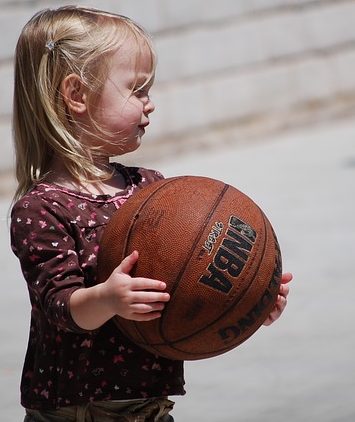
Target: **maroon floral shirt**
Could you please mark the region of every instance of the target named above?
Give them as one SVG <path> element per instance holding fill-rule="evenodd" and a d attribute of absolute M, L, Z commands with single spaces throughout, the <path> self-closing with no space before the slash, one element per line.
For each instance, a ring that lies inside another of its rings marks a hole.
<path fill-rule="evenodd" d="M 52 409 L 68 405 L 74 405 L 94 400 L 122 400 L 180 394 L 184 394 L 183 363 L 158 357 L 143 350 L 128 340 L 110 320 L 96 331 L 86 331 L 77 326 L 70 315 L 69 298 L 76 289 L 93 286 L 96 281 L 96 266 L 100 238 L 111 215 L 137 190 L 162 177 L 159 173 L 149 170 L 126 167 L 116 164 L 116 168 L 125 176 L 127 188 L 116 196 L 83 194 L 52 184 L 39 183 L 15 204 L 12 210 L 11 229 L 12 249 L 19 259 L 27 284 L 32 307 L 29 340 L 21 382 L 21 402 L 24 407 L 38 409 Z"/>

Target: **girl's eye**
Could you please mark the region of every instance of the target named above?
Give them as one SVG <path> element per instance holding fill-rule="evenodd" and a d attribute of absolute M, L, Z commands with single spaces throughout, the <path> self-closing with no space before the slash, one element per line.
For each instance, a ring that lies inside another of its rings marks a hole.
<path fill-rule="evenodd" d="M 146 88 L 148 87 L 144 87 L 142 88 L 138 88 L 133 91 L 134 95 L 138 98 L 149 98 L 149 89 Z"/>
<path fill-rule="evenodd" d="M 134 93 L 137 95 L 141 95 L 140 96 L 144 95 L 148 95 L 148 90 L 144 87 L 140 88 L 139 86 L 138 88 L 134 89 Z"/>

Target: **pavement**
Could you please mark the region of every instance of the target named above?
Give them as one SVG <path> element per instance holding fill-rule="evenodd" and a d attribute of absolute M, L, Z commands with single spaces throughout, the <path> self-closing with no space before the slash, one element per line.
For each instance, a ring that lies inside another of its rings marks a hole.
<path fill-rule="evenodd" d="M 186 174 L 207 176 L 228 182 L 246 193 L 258 203 L 270 219 L 278 236 L 282 252 L 284 270 L 293 272 L 294 276 L 288 305 L 281 319 L 270 327 L 263 327 L 241 346 L 221 356 L 185 363 L 186 396 L 174 398 L 176 405 L 173 414 L 177 422 L 309 422 L 351 422 L 355 420 L 355 331 L 353 327 L 355 316 L 354 242 L 355 238 L 355 121 L 344 120 L 279 135 L 261 142 L 240 146 L 222 144 L 214 150 L 195 151 L 158 163 L 157 167 L 167 177 Z M 16 260 L 8 246 L 8 198 L 1 198 L 0 203 L 1 244 L 0 265 L 2 269 L 2 294 L 0 298 L 0 410 L 0 422 L 16 422 L 23 420 L 23 411 L 19 404 L 19 380 L 28 336 L 29 308 L 26 289 Z"/>

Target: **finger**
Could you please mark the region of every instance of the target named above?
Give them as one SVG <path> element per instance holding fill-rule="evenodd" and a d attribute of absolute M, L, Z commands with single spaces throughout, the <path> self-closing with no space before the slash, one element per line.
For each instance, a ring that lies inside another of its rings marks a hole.
<path fill-rule="evenodd" d="M 163 302 L 167 302 L 170 300 L 170 296 L 168 293 L 164 292 L 153 292 L 137 291 L 132 293 L 130 297 L 132 304 L 135 303 L 146 303 Z"/>
<path fill-rule="evenodd" d="M 133 251 L 132 253 L 123 259 L 123 260 L 116 269 L 116 271 L 126 274 L 129 274 L 138 259 L 138 253 L 137 251 Z"/>
<path fill-rule="evenodd" d="M 272 324 L 274 322 L 279 318 L 280 314 L 279 314 L 274 311 L 273 312 L 272 311 L 264 322 L 263 325 L 267 326 Z"/>
<path fill-rule="evenodd" d="M 289 283 L 293 278 L 293 277 L 292 273 L 288 273 L 290 272 L 282 274 L 281 283 L 284 284 Z"/>
<path fill-rule="evenodd" d="M 274 321 L 270 314 L 264 322 L 263 324 L 264 326 L 268 326 L 272 324 Z"/>
<path fill-rule="evenodd" d="M 279 290 L 279 295 L 280 295 L 286 298 L 288 295 L 290 290 L 288 286 L 289 285 L 281 284 Z"/>
<path fill-rule="evenodd" d="M 284 296 L 278 295 L 277 301 L 273 309 L 270 313 L 266 320 L 264 321 L 263 325 L 267 326 L 270 325 L 278 319 L 281 315 L 285 308 L 287 304 L 287 300 Z"/>
<path fill-rule="evenodd" d="M 287 304 L 287 300 L 286 297 L 279 295 L 278 294 L 278 298 L 276 303 L 276 307 L 277 309 L 280 313 L 281 314 L 285 308 Z"/>
<path fill-rule="evenodd" d="M 140 303 L 132 304 L 131 307 L 133 313 L 142 314 L 154 312 L 158 311 L 158 312 L 163 310 L 165 306 L 164 303 L 158 303 L 160 302 L 156 303 Z"/>
<path fill-rule="evenodd" d="M 278 319 L 278 317 L 275 313 L 275 311 L 274 311 L 270 313 L 267 318 L 264 322 L 263 324 L 264 326 L 268 326 L 270 325 Z"/>
<path fill-rule="evenodd" d="M 166 283 L 162 282 L 162 281 L 145 278 L 141 278 L 139 277 L 137 278 L 133 278 L 131 281 L 131 289 L 136 291 L 139 290 L 165 290 L 166 288 Z"/>

